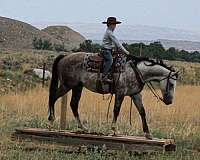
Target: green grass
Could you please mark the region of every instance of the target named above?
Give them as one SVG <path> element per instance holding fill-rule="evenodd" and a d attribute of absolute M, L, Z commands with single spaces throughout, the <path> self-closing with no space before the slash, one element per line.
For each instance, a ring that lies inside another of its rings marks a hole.
<path fill-rule="evenodd" d="M 56 146 L 52 147 L 47 150 L 38 148 L 33 150 L 25 150 L 23 146 L 33 144 L 30 142 L 25 144 L 16 142 L 10 140 L 10 135 L 14 130 L 15 128 L 24 127 L 29 127 L 46 128 L 47 121 L 46 118 L 35 115 L 33 116 L 29 115 L 28 113 L 23 115 L 16 112 L 10 110 L 4 106 L 0 106 L 1 117 L 0 118 L 0 140 L 0 159 L 3 160 L 27 160 L 33 159 L 35 160 L 40 159 L 47 160 L 51 159 L 58 160 L 64 159 L 69 160 L 81 160 L 85 159 L 90 160 L 96 160 L 123 159 L 127 159 L 142 160 L 140 159 L 149 160 L 184 160 L 188 159 L 193 160 L 199 160 L 200 153 L 193 150 L 200 145 L 200 137 L 196 134 L 191 137 L 187 139 L 183 139 L 179 134 L 175 135 L 181 128 L 181 124 L 178 124 L 177 128 L 173 133 L 172 137 L 175 137 L 177 146 L 177 152 L 162 153 L 142 154 L 135 155 L 133 152 L 132 154 L 124 151 L 112 151 L 112 152 L 100 150 L 97 148 L 92 151 L 87 150 L 83 152 L 78 152 L 76 148 L 73 152 L 67 152 L 62 148 L 56 148 Z M 89 129 L 93 131 L 104 133 L 108 133 L 110 128 L 109 124 L 98 126 L 95 124 L 90 124 Z M 128 126 L 124 127 L 119 126 L 121 132 L 135 135 L 140 134 L 139 131 L 135 132 L 128 130 Z M 153 137 L 166 137 L 167 135 L 158 130 L 152 130 Z M 67 129 L 72 130 L 77 130 L 76 126 L 75 121 L 71 121 L 69 124 Z M 57 129 L 59 128 L 59 119 L 54 123 L 54 128 Z M 44 146 L 41 143 L 40 146 Z"/>

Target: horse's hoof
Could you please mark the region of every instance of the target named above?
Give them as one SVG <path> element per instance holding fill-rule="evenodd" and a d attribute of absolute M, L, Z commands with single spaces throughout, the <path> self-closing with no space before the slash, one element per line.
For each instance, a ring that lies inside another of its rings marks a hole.
<path fill-rule="evenodd" d="M 50 131 L 51 131 L 53 127 L 53 123 L 51 122 L 50 121 L 47 125 L 47 127 L 49 130 Z"/>
<path fill-rule="evenodd" d="M 148 139 L 152 140 L 152 135 L 149 133 L 145 133 L 145 137 Z"/>
<path fill-rule="evenodd" d="M 56 117 L 52 114 L 50 114 L 48 118 L 48 121 L 53 122 L 54 122 L 55 118 Z"/>
<path fill-rule="evenodd" d="M 112 134 L 110 135 L 114 136 L 117 136 L 119 133 L 114 126 L 113 128 L 112 126 L 111 131 L 112 129 Z"/>
<path fill-rule="evenodd" d="M 47 129 L 50 131 L 52 131 L 52 127 L 48 126 Z"/>
<path fill-rule="evenodd" d="M 87 132 L 88 132 L 88 130 L 85 126 L 81 125 L 83 126 L 78 126 L 78 129 L 79 127 L 82 131 Z"/>

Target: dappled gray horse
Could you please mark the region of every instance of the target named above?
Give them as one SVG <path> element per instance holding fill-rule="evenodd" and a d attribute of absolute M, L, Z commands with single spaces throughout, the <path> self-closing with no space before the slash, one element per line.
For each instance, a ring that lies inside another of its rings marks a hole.
<path fill-rule="evenodd" d="M 146 120 L 146 116 L 144 107 L 142 102 L 142 98 L 140 93 L 147 82 L 151 81 L 155 81 L 159 82 L 162 95 L 162 99 L 165 104 L 168 105 L 172 103 L 175 90 L 176 82 L 178 75 L 176 71 L 171 68 L 160 62 L 156 62 L 152 60 L 141 58 L 137 58 L 137 60 L 133 58 L 129 58 L 125 65 L 125 71 L 121 73 L 114 73 L 113 78 L 115 83 L 115 87 L 113 92 L 115 95 L 114 114 L 111 127 L 115 134 L 116 128 L 116 124 L 117 118 L 119 114 L 122 102 L 125 96 L 130 96 L 132 99 L 141 117 L 143 126 L 143 130 L 147 138 L 151 138 Z M 49 115 L 48 119 L 52 124 L 55 119 L 54 110 L 54 105 L 57 99 L 65 94 L 72 89 L 72 95 L 70 105 L 74 116 L 78 123 L 78 127 L 85 130 L 86 129 L 82 124 L 79 117 L 78 109 L 78 105 L 83 87 L 85 87 L 91 91 L 99 93 L 98 89 L 96 85 L 97 77 L 97 73 L 88 72 L 83 66 L 84 56 L 85 58 L 86 53 L 82 52 L 78 52 L 67 56 L 59 55 L 55 60 L 53 65 L 52 74 L 52 78 L 50 86 L 49 101 Z M 104 87 L 104 94 L 110 92 L 109 87 Z"/>

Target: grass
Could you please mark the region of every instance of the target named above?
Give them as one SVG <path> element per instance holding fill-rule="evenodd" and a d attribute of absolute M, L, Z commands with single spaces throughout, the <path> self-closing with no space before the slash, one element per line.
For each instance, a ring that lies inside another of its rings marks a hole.
<path fill-rule="evenodd" d="M 38 127 L 47 128 L 47 115 L 48 89 L 39 87 L 29 91 L 17 94 L 13 94 L 5 95 L 0 97 L 0 139 L 1 137 L 0 146 L 0 159 L 123 159 L 121 158 L 130 159 L 165 159 L 169 160 L 174 159 L 199 159 L 200 152 L 200 118 L 199 87 L 195 86 L 178 86 L 176 92 L 176 94 L 173 105 L 167 106 L 156 100 L 148 90 L 143 90 L 143 100 L 147 115 L 147 119 L 150 130 L 154 137 L 163 138 L 175 138 L 177 145 L 177 152 L 173 153 L 162 153 L 147 155 L 132 156 L 125 152 L 117 152 L 113 154 L 101 151 L 101 152 L 96 151 L 92 152 L 80 153 L 74 152 L 66 154 L 62 149 L 58 149 L 54 146 L 50 147 L 54 149 L 46 150 L 38 149 L 31 151 L 26 151 L 22 149 L 22 145 L 14 142 L 10 140 L 10 134 L 18 127 Z M 107 134 L 111 132 L 110 127 L 112 116 L 112 107 L 109 114 L 109 122 L 106 121 L 106 116 L 108 101 L 102 100 L 102 96 L 91 92 L 87 90 L 84 90 L 80 103 L 79 110 L 81 119 L 91 132 L 99 132 Z M 133 106 L 132 117 L 132 126 L 129 125 L 129 112 L 130 100 L 127 96 L 124 101 L 122 107 L 117 123 L 119 132 L 128 135 L 143 135 L 141 121 L 137 110 Z M 68 100 L 67 109 L 67 129 L 72 130 L 78 130 L 73 116 L 69 106 L 69 102 Z M 56 104 L 56 121 L 53 127 L 59 129 L 60 103 L 60 99 Z M 40 144 L 41 147 L 44 144 Z"/>

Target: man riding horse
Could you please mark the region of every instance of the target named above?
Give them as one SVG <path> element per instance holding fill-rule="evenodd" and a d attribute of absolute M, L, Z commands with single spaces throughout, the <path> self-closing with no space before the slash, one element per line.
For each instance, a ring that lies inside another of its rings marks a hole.
<path fill-rule="evenodd" d="M 120 24 L 122 22 L 117 21 L 115 17 L 108 17 L 106 22 L 102 22 L 103 24 L 107 24 L 107 29 L 105 34 L 104 35 L 102 45 L 102 55 L 104 59 L 103 66 L 103 74 L 102 78 L 103 82 L 110 83 L 112 83 L 112 81 L 108 76 L 109 71 L 112 65 L 113 60 L 112 55 L 112 51 L 113 47 L 117 47 L 116 48 L 121 50 L 122 51 L 127 55 L 131 54 L 122 46 L 118 40 L 114 35 L 113 33 L 116 27 L 116 24 Z"/>

